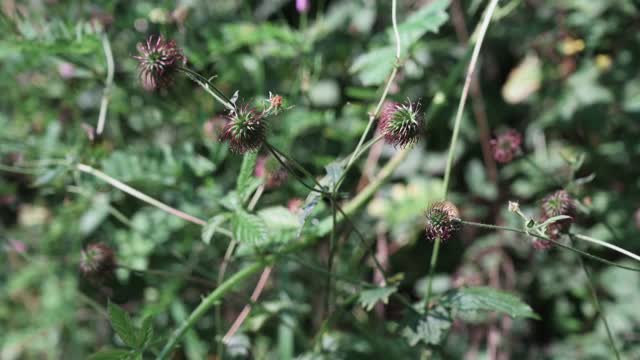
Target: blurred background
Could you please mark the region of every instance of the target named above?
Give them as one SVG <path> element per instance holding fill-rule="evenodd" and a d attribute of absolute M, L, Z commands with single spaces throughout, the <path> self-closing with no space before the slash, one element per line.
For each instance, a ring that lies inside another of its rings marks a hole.
<path fill-rule="evenodd" d="M 200 228 L 126 195 L 94 177 L 73 170 L 72 164 L 85 163 L 178 209 L 207 220 L 226 209 L 225 195 L 234 188 L 242 159 L 218 141 L 226 110 L 191 80 L 178 75 L 168 87 L 152 93 L 143 89 L 138 78 L 136 45 L 155 33 L 176 41 L 188 59 L 188 66 L 208 77 L 229 97 L 237 90 L 240 102 L 264 103 L 270 92 L 284 97 L 286 110 L 269 122 L 269 141 L 320 177 L 326 165 L 353 151 L 392 67 L 391 1 L 357 0 L 171 1 L 3 0 L 0 27 L 0 289 L 0 359 L 84 359 L 101 348 L 125 346 L 112 330 L 105 310 L 108 299 L 126 309 L 137 323 L 150 316 L 159 346 L 214 286 L 230 239 L 217 233 L 203 242 Z M 523 212 L 538 217 L 541 198 L 564 186 L 580 204 L 574 230 L 640 253 L 640 120 L 640 6 L 633 0 L 505 0 L 500 2 L 485 40 L 456 149 L 450 199 L 459 207 L 462 219 L 519 227 L 522 221 L 507 211 L 508 200 L 519 201 Z M 485 285 L 517 294 L 541 317 L 537 320 L 488 315 L 453 321 L 433 349 L 404 338 L 399 330 L 404 308 L 396 302 L 379 303 L 369 312 L 352 300 L 353 284 L 335 282 L 337 304 L 326 332 L 316 339 L 325 319 L 326 275 L 314 269 L 327 267 L 328 241 L 279 261 L 250 316 L 224 349 L 224 358 L 287 359 L 418 358 L 426 353 L 445 359 L 612 359 L 605 330 L 591 301 L 588 285 L 576 254 L 559 249 L 535 250 L 525 235 L 468 228 L 443 246 L 433 287 L 437 293 L 468 285 Z M 418 101 L 428 113 L 424 135 L 392 177 L 352 219 L 390 274 L 399 276 L 398 292 L 415 302 L 424 298 L 432 244 L 424 239 L 424 213 L 428 203 L 439 199 L 451 130 L 468 59 L 468 43 L 487 3 L 479 0 L 436 1 L 443 9 L 403 35 L 402 64 L 388 99 Z M 640 358 L 640 280 L 638 274 L 586 259 L 622 358 Z M 241 285 L 186 335 L 175 359 L 221 359 L 218 341 L 247 302 L 255 283 L 255 279 Z M 297 214 L 308 191 L 291 177 L 269 185 L 255 208 L 268 226 L 297 230 Z M 333 271 L 370 283 L 380 282 L 355 233 L 343 228 Z M 397 149 L 379 142 L 347 177 L 342 189 L 350 197 L 365 186 Z M 82 249 L 99 242 L 113 250 L 118 266 L 107 279 L 90 278 L 81 274 Z M 489 140 L 510 127 L 523 135 L 522 154 L 508 164 L 495 163 Z M 433 1 L 398 0 L 398 22 L 412 23 Z M 252 248 L 240 248 L 228 264 L 229 275 L 256 255 Z M 612 261 L 630 265 L 614 253 L 592 246 L 588 251 Z M 271 180 L 273 159 L 265 158 L 258 175 Z M 322 202 L 314 211 L 318 219 L 329 212 Z M 95 134 L 101 116 L 105 132 Z"/>

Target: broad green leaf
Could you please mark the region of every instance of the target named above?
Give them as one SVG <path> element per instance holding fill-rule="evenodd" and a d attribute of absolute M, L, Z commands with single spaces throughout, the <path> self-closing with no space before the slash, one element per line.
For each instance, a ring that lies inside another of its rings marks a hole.
<path fill-rule="evenodd" d="M 113 328 L 123 342 L 133 348 L 138 348 L 137 335 L 137 330 L 133 324 L 129 315 L 119 306 L 109 301 L 108 308 L 109 318 Z"/>
<path fill-rule="evenodd" d="M 262 245 L 267 239 L 268 235 L 266 226 L 262 219 L 259 217 L 240 210 L 233 215 L 232 221 L 234 238 L 239 242 L 256 246 Z"/>
<path fill-rule="evenodd" d="M 358 301 L 360 305 L 364 307 L 366 311 L 370 311 L 378 302 L 382 302 L 387 305 L 390 296 L 398 290 L 396 286 L 391 286 L 389 287 L 383 287 L 361 291 L 359 295 Z"/>
<path fill-rule="evenodd" d="M 429 345 L 438 345 L 444 340 L 452 324 L 452 320 L 447 310 L 442 307 L 437 307 L 430 310 L 428 315 L 416 316 L 410 319 L 409 324 L 404 327 L 401 333 L 412 347 L 419 343 L 423 343 Z"/>
<path fill-rule="evenodd" d="M 525 303 L 516 296 L 510 293 L 487 287 L 470 287 L 456 290 L 447 295 L 444 301 L 445 305 L 450 307 L 455 311 L 463 313 L 470 313 L 482 311 L 496 312 L 505 314 L 515 318 L 520 317 L 538 319 L 538 315 Z"/>
<path fill-rule="evenodd" d="M 130 359 L 133 353 L 129 350 L 117 349 L 105 349 L 93 354 L 89 356 L 88 360 L 121 360 Z"/>
<path fill-rule="evenodd" d="M 202 228 L 201 237 L 202 241 L 206 244 L 209 244 L 211 239 L 219 227 L 226 221 L 230 214 L 225 213 L 216 215 L 208 220 L 206 225 Z"/>

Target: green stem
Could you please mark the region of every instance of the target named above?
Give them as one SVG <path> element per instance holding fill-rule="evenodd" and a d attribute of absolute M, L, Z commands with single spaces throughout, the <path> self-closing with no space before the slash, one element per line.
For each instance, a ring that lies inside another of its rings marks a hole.
<path fill-rule="evenodd" d="M 491 0 L 486 9 L 483 21 L 480 26 L 479 33 L 469 64 L 454 124 L 454 128 L 448 153 L 444 177 L 444 186 L 443 199 L 447 199 L 454 156 L 461 122 L 470 86 L 475 70 L 481 47 L 489 26 L 494 11 L 499 0 Z M 425 299 L 427 306 L 427 312 L 431 294 L 431 289 L 433 277 L 439 254 L 440 246 L 440 239 L 436 239 L 430 262 L 428 281 L 427 295 Z"/>
<path fill-rule="evenodd" d="M 437 262 L 441 242 L 439 238 L 435 240 L 435 243 L 430 261 L 430 265 L 428 275 L 428 282 L 426 295 L 426 299 L 427 309 L 429 309 L 429 302 L 431 298 L 432 292 L 432 285 L 435 269 Z"/>
<path fill-rule="evenodd" d="M 392 0 L 392 24 L 394 36 L 395 37 L 396 53 L 395 62 L 391 73 L 387 81 L 382 94 L 373 113 L 370 114 L 369 120 L 365 130 L 361 136 L 359 141 L 345 169 L 345 174 L 355 161 L 360 149 L 374 122 L 377 116 L 380 111 L 395 77 L 396 77 L 400 62 L 401 50 L 401 42 L 397 24 L 397 0 Z"/>
<path fill-rule="evenodd" d="M 202 87 L 206 91 L 211 95 L 219 102 L 228 109 L 235 112 L 235 105 L 230 102 L 232 101 L 228 98 L 219 90 L 206 78 L 195 71 L 186 67 L 179 67 L 178 70 L 183 71 L 188 76 Z"/>
<path fill-rule="evenodd" d="M 564 244 L 560 242 L 532 232 L 527 232 L 521 229 L 512 228 L 501 226 L 468 221 L 462 221 L 462 224 L 482 228 L 507 231 L 519 233 L 551 242 L 557 246 L 577 253 L 602 263 L 612 266 L 636 272 L 640 272 L 640 268 L 636 268 L 615 263 L 599 257 L 592 254 Z M 579 236 L 576 234 L 571 234 L 574 236 Z"/>
<path fill-rule="evenodd" d="M 640 256 L 637 255 L 631 252 L 621 248 L 617 246 L 594 238 L 579 234 L 573 234 L 574 237 L 578 239 L 594 243 L 608 248 L 618 252 L 634 259 L 640 262 Z"/>
<path fill-rule="evenodd" d="M 607 333 L 609 343 L 611 348 L 614 353 L 617 360 L 620 360 L 620 355 L 617 349 L 612 332 L 609 326 L 608 321 L 600 304 L 599 297 L 591 274 L 588 268 L 580 256 L 578 259 L 587 279 L 587 283 L 592 297 L 592 301 L 595 308 L 597 312 L 601 317 Z M 570 237 L 573 241 L 573 237 L 571 234 Z"/>
<path fill-rule="evenodd" d="M 267 261 L 259 261 L 253 263 L 237 272 L 223 283 L 219 285 L 216 289 L 207 296 L 189 316 L 187 320 L 177 329 L 171 334 L 168 341 L 156 359 L 161 360 L 168 359 L 173 349 L 182 337 L 207 311 L 210 308 L 226 294 L 242 282 L 268 265 Z"/>

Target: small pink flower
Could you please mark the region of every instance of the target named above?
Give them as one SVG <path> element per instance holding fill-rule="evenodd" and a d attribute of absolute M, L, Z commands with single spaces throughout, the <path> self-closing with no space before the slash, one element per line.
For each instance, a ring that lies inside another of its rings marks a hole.
<path fill-rule="evenodd" d="M 18 240 L 13 239 L 9 239 L 9 249 L 15 252 L 20 254 L 24 254 L 26 253 L 28 249 L 27 245 L 23 242 Z"/>
<path fill-rule="evenodd" d="M 72 64 L 67 62 L 63 62 L 58 65 L 58 72 L 63 79 L 69 79 L 75 76 L 75 66 Z"/>
<path fill-rule="evenodd" d="M 493 156 L 496 161 L 500 163 L 508 163 L 521 153 L 522 136 L 515 129 L 509 129 L 490 141 L 490 145 Z"/>
<path fill-rule="evenodd" d="M 310 6 L 310 1 L 308 0 L 296 0 L 296 10 L 300 13 L 305 13 L 309 10 Z"/>

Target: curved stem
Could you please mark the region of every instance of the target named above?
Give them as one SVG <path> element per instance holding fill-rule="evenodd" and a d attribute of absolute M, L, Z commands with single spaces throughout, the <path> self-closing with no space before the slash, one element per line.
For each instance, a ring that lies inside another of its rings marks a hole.
<path fill-rule="evenodd" d="M 393 69 L 386 83 L 384 90 L 373 113 L 370 114 L 368 123 L 346 167 L 345 172 L 349 169 L 355 160 L 357 155 L 377 116 L 386 98 L 392 83 L 396 76 L 399 67 L 401 51 L 401 42 L 397 24 L 397 18 L 396 14 L 397 10 L 397 0 L 392 0 L 392 22 L 396 45 L 396 56 Z"/>
<path fill-rule="evenodd" d="M 622 265 L 616 263 L 599 257 L 589 253 L 570 246 L 568 246 L 562 243 L 544 236 L 534 233 L 530 233 L 525 231 L 521 229 L 512 228 L 501 226 L 468 221 L 462 221 L 462 224 L 482 228 L 507 231 L 519 233 L 544 240 L 552 243 L 559 247 L 578 253 L 584 256 L 603 263 L 609 265 L 628 270 L 638 272 L 640 272 L 640 268 L 636 268 L 628 266 Z M 572 234 L 570 235 L 577 236 L 576 234 Z"/>
<path fill-rule="evenodd" d="M 98 123 L 96 129 L 96 133 L 98 136 L 102 134 L 104 127 L 106 119 L 108 104 L 110 99 L 110 95 L 113 84 L 115 67 L 110 42 L 105 32 L 102 37 L 102 41 L 107 65 L 107 75 L 99 112 Z"/>
<path fill-rule="evenodd" d="M 168 341 L 156 358 L 158 360 L 163 360 L 168 359 L 173 349 L 185 333 L 188 330 L 219 300 L 226 294 L 246 279 L 255 274 L 267 266 L 267 262 L 259 261 L 251 264 L 237 272 L 223 283 L 219 285 L 216 289 L 207 296 L 189 316 L 186 321 L 181 324 L 170 336 Z"/>
<path fill-rule="evenodd" d="M 219 90 L 206 78 L 195 71 L 186 67 L 178 67 L 179 70 L 184 72 L 188 76 L 202 87 L 206 91 L 211 95 L 219 102 L 228 109 L 235 112 L 235 107 L 227 97 Z"/>
<path fill-rule="evenodd" d="M 572 234 L 572 236 L 578 239 L 594 243 L 608 248 L 618 252 L 634 259 L 640 262 L 640 256 L 637 255 L 631 252 L 621 248 L 617 246 L 594 238 L 579 234 Z"/>
<path fill-rule="evenodd" d="M 616 346 L 613 335 L 609 326 L 608 321 L 606 317 L 600 304 L 599 297 L 591 274 L 589 270 L 584 262 L 580 256 L 578 259 L 587 279 L 588 286 L 591 293 L 593 305 L 597 312 L 601 317 L 607 333 L 609 343 L 611 348 L 614 353 L 617 360 L 620 360 L 620 355 Z M 570 234 L 570 238 L 573 240 L 574 236 Z"/>
<path fill-rule="evenodd" d="M 499 0 L 491 0 L 486 9 L 483 21 L 480 26 L 478 39 L 474 46 L 474 49 L 469 64 L 454 124 L 454 128 L 448 153 L 444 177 L 444 188 L 443 199 L 447 198 L 453 161 L 461 122 L 469 90 L 473 77 L 482 44 L 486 34 L 494 11 Z M 441 240 L 436 238 L 434 248 L 431 256 L 428 279 L 427 295 L 425 299 L 428 306 L 431 297 L 433 276 L 439 255 L 440 245 Z"/>
<path fill-rule="evenodd" d="M 190 215 L 163 203 L 153 198 L 106 174 L 90 166 L 83 164 L 77 164 L 76 168 L 80 171 L 90 174 L 106 182 L 122 191 L 166 212 L 182 219 L 202 226 L 206 225 L 206 221 Z"/>
<path fill-rule="evenodd" d="M 485 12 L 485 16 L 479 30 L 479 35 L 470 60 L 460 100 L 458 107 L 454 124 L 454 128 L 452 136 L 445 170 L 444 181 L 444 194 L 443 198 L 447 199 L 448 187 L 450 179 L 455 147 L 457 142 L 460 126 L 471 82 L 473 78 L 481 47 L 489 26 L 494 11 L 499 0 L 491 0 Z"/>

